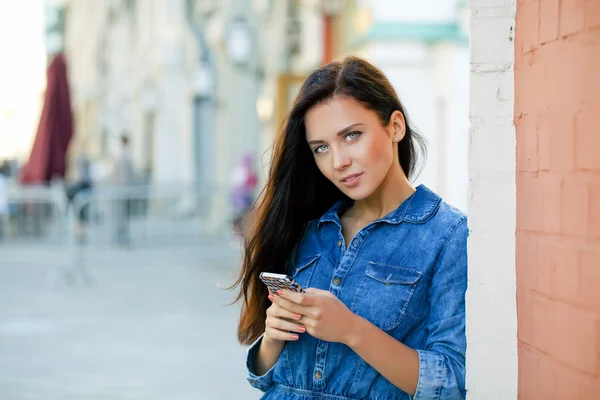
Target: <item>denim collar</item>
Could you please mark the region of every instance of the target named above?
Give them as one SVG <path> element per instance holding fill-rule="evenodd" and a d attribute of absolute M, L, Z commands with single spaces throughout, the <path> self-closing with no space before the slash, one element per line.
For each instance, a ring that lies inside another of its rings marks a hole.
<path fill-rule="evenodd" d="M 430 219 L 435 213 L 440 204 L 442 199 L 424 185 L 419 185 L 414 193 L 402 203 L 399 207 L 382 218 L 373 222 L 384 222 L 392 224 L 398 224 L 404 221 L 417 224 L 423 223 Z M 320 219 L 318 223 L 318 228 L 323 223 L 329 221 L 341 226 L 339 215 L 344 212 L 352 206 L 353 200 L 340 200 L 333 205 Z"/>

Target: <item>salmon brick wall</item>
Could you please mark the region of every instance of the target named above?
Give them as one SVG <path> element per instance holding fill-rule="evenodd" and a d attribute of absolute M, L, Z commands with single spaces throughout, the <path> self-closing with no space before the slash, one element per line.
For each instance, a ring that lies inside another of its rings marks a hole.
<path fill-rule="evenodd" d="M 517 214 L 516 249 L 519 379 L 518 399 L 600 399 L 600 0 L 518 0 L 515 31 L 515 122 L 517 141 Z"/>

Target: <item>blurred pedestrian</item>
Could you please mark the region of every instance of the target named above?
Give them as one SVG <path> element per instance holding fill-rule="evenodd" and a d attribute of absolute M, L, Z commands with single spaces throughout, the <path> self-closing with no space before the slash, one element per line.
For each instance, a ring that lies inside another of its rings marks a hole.
<path fill-rule="evenodd" d="M 128 134 L 123 134 L 120 139 L 121 148 L 118 156 L 115 161 L 112 179 L 117 189 L 117 194 L 118 198 L 114 200 L 114 213 L 116 232 L 115 242 L 120 246 L 126 247 L 130 246 L 129 218 L 130 216 L 130 200 L 128 191 L 134 183 L 135 175 L 130 148 L 130 140 Z"/>
<path fill-rule="evenodd" d="M 242 158 L 241 162 L 234 166 L 230 175 L 230 185 L 231 201 L 233 216 L 233 233 L 240 236 L 243 232 L 244 220 L 253 202 L 255 189 L 257 184 L 257 177 L 253 167 L 253 157 L 249 154 L 245 154 Z"/>
<path fill-rule="evenodd" d="M 467 286 L 467 217 L 424 185 L 413 187 L 411 180 L 425 147 L 421 136 L 414 131 L 394 88 L 382 72 L 361 58 L 349 57 L 315 70 L 304 83 L 276 143 L 265 191 L 251 215 L 244 243 L 244 258 L 238 281 L 242 310 L 237 332 L 240 342 L 249 345 L 246 361 L 249 384 L 266 393 L 263 398 L 295 400 L 324 398 L 409 400 L 413 399 L 465 399 L 465 293 Z M 284 276 L 271 276 L 278 284 L 271 293 L 259 278 L 264 271 Z"/>
<path fill-rule="evenodd" d="M 67 195 L 68 203 L 72 211 L 77 213 L 77 227 L 76 232 L 78 239 L 80 242 L 84 239 L 85 233 L 85 226 L 89 217 L 89 202 L 86 201 L 80 202 L 75 201 L 78 195 L 82 195 L 89 194 L 92 189 L 92 182 L 90 161 L 86 154 L 82 152 L 78 156 L 75 163 L 76 169 L 76 178 L 74 183 L 67 188 Z"/>

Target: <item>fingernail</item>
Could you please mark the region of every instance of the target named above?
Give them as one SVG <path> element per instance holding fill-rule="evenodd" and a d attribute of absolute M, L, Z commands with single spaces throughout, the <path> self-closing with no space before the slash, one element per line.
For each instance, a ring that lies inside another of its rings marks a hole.
<path fill-rule="evenodd" d="M 298 331 L 302 332 L 302 333 L 306 332 L 306 328 L 303 326 L 299 326 L 298 329 Z"/>
<path fill-rule="evenodd" d="M 278 295 L 282 296 L 284 294 L 283 290 L 278 290 Z"/>
<path fill-rule="evenodd" d="M 293 335 L 292 336 L 293 341 L 294 340 L 298 340 L 299 338 L 299 336 L 295 334 Z"/>
<path fill-rule="evenodd" d="M 268 297 L 270 301 L 274 301 L 274 296 L 273 295 L 269 295 Z"/>
<path fill-rule="evenodd" d="M 298 314 L 294 314 L 294 317 L 299 320 L 303 317 L 302 316 Z"/>

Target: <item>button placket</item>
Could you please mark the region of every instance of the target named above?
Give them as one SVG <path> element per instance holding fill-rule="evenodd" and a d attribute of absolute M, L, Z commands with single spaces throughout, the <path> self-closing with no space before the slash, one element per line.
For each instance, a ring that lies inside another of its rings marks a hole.
<path fill-rule="evenodd" d="M 318 340 L 316 353 L 315 368 L 313 374 L 313 384 L 315 388 L 321 390 L 325 387 L 325 383 L 324 374 L 326 362 L 328 346 L 329 342 Z"/>

